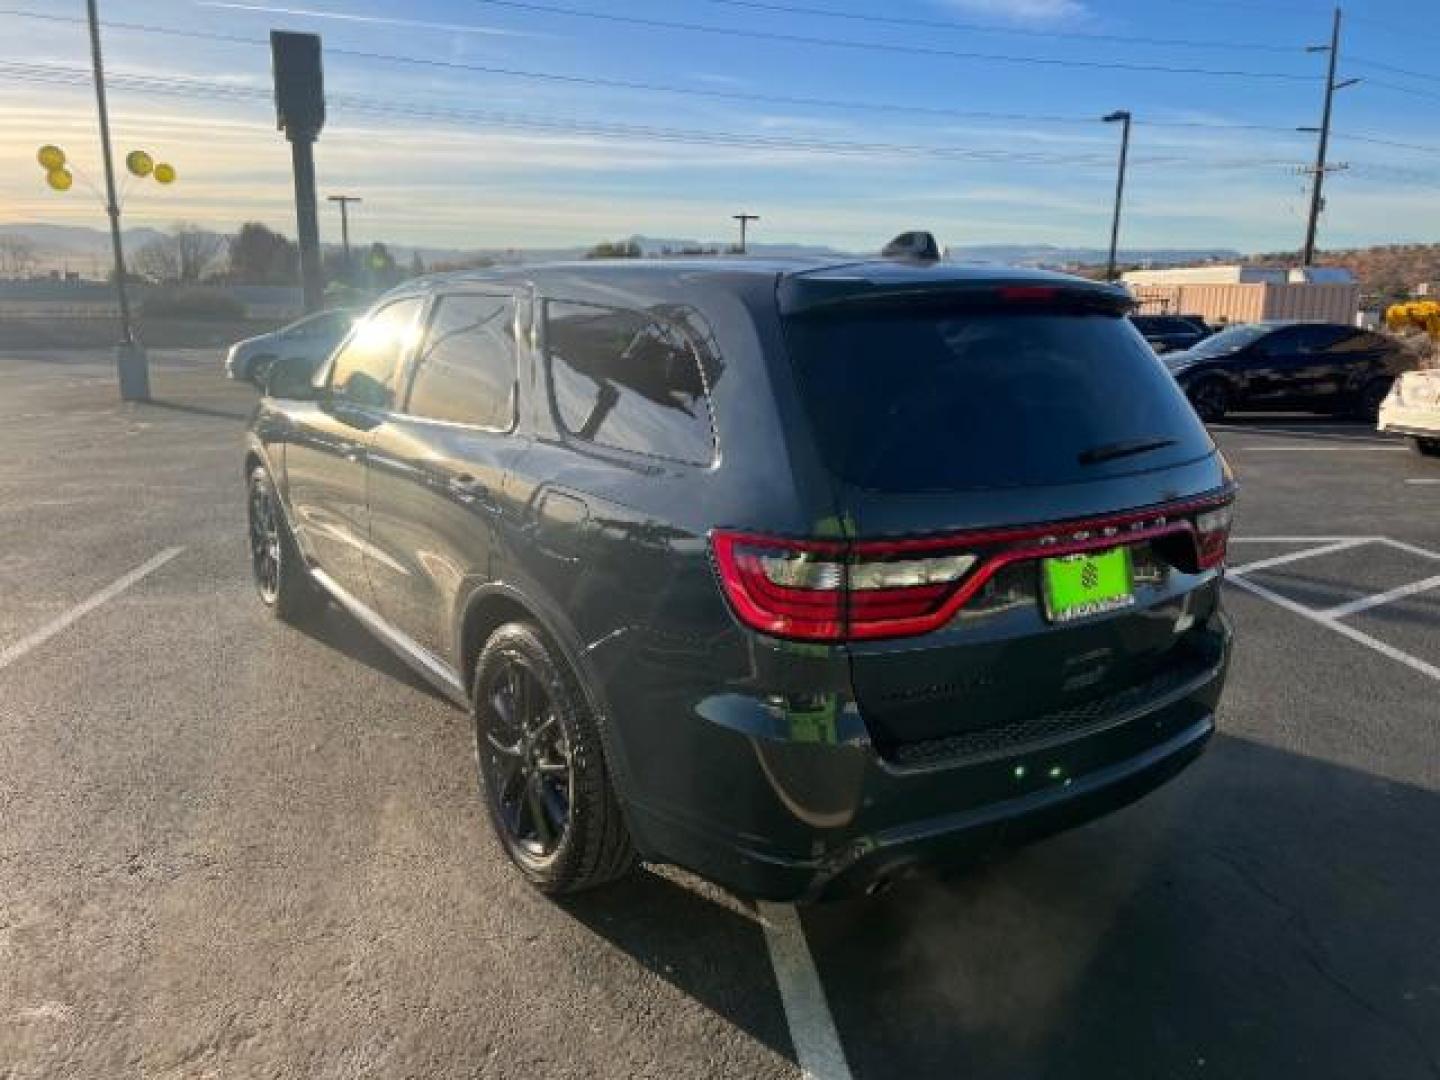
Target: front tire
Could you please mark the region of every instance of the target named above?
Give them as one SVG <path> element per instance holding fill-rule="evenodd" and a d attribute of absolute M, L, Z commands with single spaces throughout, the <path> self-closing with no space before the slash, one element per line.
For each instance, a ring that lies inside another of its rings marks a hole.
<path fill-rule="evenodd" d="M 489 638 L 476 663 L 472 700 L 480 784 L 493 829 L 510 860 L 532 886 L 551 896 L 598 887 L 625 875 L 635 863 L 635 855 L 605 761 L 598 723 L 570 670 L 533 624 L 515 622 L 501 627 Z"/>
<path fill-rule="evenodd" d="M 289 622 L 297 622 L 313 613 L 318 605 L 318 596 L 289 529 L 274 484 L 264 466 L 256 465 L 250 473 L 247 504 L 252 576 L 260 599 L 277 617 Z"/>
<path fill-rule="evenodd" d="M 1208 378 L 1200 381 L 1190 388 L 1188 395 L 1193 407 L 1202 420 L 1208 423 L 1221 421 L 1230 409 L 1230 396 L 1229 389 L 1223 381 L 1217 378 Z"/>
<path fill-rule="evenodd" d="M 1410 441 L 1412 448 L 1421 455 L 1431 457 L 1440 457 L 1440 438 L 1412 437 Z"/>

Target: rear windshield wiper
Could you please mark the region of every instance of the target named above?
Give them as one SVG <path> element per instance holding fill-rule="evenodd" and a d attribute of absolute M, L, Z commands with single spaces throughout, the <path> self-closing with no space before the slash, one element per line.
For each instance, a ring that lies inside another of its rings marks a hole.
<path fill-rule="evenodd" d="M 1152 438 L 1130 440 L 1105 444 L 1085 450 L 1078 455 L 1078 460 L 1081 465 L 1092 465 L 1128 456 L 1136 455 L 1175 445 L 1176 439 L 1163 439 Z"/>

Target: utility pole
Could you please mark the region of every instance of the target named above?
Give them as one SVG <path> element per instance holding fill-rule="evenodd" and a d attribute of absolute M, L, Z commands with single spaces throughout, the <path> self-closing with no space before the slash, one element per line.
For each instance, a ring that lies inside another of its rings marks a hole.
<path fill-rule="evenodd" d="M 740 235 L 739 254 L 745 254 L 747 249 L 747 227 L 749 222 L 754 221 L 758 222 L 760 219 L 759 215 L 746 213 L 732 215 L 734 219 L 738 221 L 740 225 Z"/>
<path fill-rule="evenodd" d="M 1301 261 L 1304 267 L 1313 265 L 1319 216 L 1324 207 L 1323 184 L 1326 173 L 1345 166 L 1327 166 L 1327 157 L 1334 92 L 1359 83 L 1358 77 L 1336 82 L 1342 13 L 1338 5 L 1333 12 L 1332 33 L 1329 46 L 1310 46 L 1305 50 L 1310 53 L 1328 52 L 1328 66 L 1321 123 L 1319 128 L 1303 127 L 1296 130 L 1309 133 L 1318 133 L 1317 157 L 1313 172 L 1313 178 L 1306 236 Z"/>
<path fill-rule="evenodd" d="M 104 77 L 97 0 L 86 0 L 103 164 L 106 187 L 106 209 L 110 222 L 115 278 L 121 322 L 121 341 L 116 350 L 117 375 L 122 400 L 149 400 L 148 366 L 144 349 L 135 341 L 128 298 L 120 218 L 120 209 L 116 191 Z"/>
<path fill-rule="evenodd" d="M 1129 111 L 1119 110 L 1102 117 L 1102 121 L 1108 123 L 1122 122 L 1123 126 L 1110 241 L 1107 264 L 1106 281 L 1111 282 L 1115 281 L 1118 244 L 1124 188 L 1126 176 L 1132 116 Z"/>
<path fill-rule="evenodd" d="M 360 204 L 364 200 L 360 197 L 341 195 L 332 195 L 327 197 L 327 201 L 338 204 L 340 212 L 344 261 L 347 277 L 351 276 L 352 269 L 350 240 L 348 225 L 348 204 Z"/>

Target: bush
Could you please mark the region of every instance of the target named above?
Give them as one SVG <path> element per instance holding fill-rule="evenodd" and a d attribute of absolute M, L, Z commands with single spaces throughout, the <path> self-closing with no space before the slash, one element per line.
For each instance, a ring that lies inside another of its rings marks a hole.
<path fill-rule="evenodd" d="M 141 307 L 141 316 L 147 318 L 164 318 L 212 321 L 230 321 L 243 319 L 245 315 L 244 304 L 227 293 L 211 289 L 191 289 L 159 290 L 147 296 Z"/>

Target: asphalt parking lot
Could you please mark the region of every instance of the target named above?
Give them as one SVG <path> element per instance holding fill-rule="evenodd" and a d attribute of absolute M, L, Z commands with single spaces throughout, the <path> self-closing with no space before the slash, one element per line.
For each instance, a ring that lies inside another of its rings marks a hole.
<path fill-rule="evenodd" d="M 253 598 L 246 562 L 239 446 L 253 392 L 223 382 L 213 354 L 172 350 L 155 357 L 153 405 L 120 405 L 103 352 L 0 354 L 0 1077 L 796 1077 L 1438 1077 L 1440 1066 L 1440 466 L 1361 426 L 1305 417 L 1242 418 L 1214 430 L 1243 484 L 1227 599 L 1240 641 L 1213 749 L 1177 781 L 1115 816 L 961 874 L 902 883 L 884 895 L 811 909 L 756 908 L 678 872 L 650 869 L 608 892 L 552 904 L 520 885 L 489 838 L 475 797 L 467 718 L 429 691 L 337 610 L 303 630 L 274 622 Z"/>

